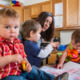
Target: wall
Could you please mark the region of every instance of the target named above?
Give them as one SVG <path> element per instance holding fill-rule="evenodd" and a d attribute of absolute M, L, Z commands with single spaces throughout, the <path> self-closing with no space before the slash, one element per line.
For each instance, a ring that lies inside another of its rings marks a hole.
<path fill-rule="evenodd" d="M 0 4 L 4 5 L 8 5 L 10 3 L 5 1 L 0 1 Z"/>
<path fill-rule="evenodd" d="M 19 1 L 22 3 L 22 6 L 25 6 L 34 4 L 42 2 L 48 1 L 50 0 L 16 0 Z M 1 4 L 5 5 L 10 6 L 10 0 L 0 0 L 0 4 Z"/>
<path fill-rule="evenodd" d="M 64 31 L 60 31 L 60 40 L 62 45 L 69 44 L 71 40 L 71 38 L 72 32 L 75 30 L 66 30 Z"/>
<path fill-rule="evenodd" d="M 24 0 L 24 4 L 23 2 L 24 6 L 25 6 L 34 4 L 47 1 L 51 1 L 49 0 Z"/>

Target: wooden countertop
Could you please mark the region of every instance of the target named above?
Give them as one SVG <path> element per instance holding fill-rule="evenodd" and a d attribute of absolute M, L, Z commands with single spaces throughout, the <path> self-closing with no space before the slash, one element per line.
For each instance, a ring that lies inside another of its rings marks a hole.
<path fill-rule="evenodd" d="M 55 54 L 59 52 L 64 52 L 62 51 L 56 51 L 58 50 L 54 51 L 54 49 L 51 53 L 51 54 Z"/>

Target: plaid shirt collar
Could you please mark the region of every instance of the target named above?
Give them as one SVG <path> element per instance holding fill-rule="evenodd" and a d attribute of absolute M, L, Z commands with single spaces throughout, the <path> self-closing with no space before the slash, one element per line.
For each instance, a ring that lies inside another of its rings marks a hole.
<path fill-rule="evenodd" d="M 0 42 L 7 42 L 12 43 L 12 42 L 2 37 L 0 37 Z M 22 41 L 20 40 L 16 38 L 15 38 L 13 42 L 14 43 L 20 43 Z"/>

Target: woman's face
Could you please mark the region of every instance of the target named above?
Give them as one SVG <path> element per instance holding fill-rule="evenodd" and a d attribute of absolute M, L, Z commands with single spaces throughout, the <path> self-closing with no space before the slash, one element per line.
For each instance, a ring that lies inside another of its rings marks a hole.
<path fill-rule="evenodd" d="M 52 17 L 50 16 L 49 15 L 46 19 L 46 20 L 42 29 L 43 32 L 47 30 L 50 26 L 52 22 Z"/>

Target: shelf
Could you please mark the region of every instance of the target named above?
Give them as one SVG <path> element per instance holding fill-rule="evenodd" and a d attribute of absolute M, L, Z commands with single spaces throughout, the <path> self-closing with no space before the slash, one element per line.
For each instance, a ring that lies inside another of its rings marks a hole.
<path fill-rule="evenodd" d="M 59 28 L 55 28 L 56 32 L 58 29 L 59 31 L 64 30 L 75 30 L 80 29 L 80 26 L 75 26 L 77 27 L 65 27 Z"/>

